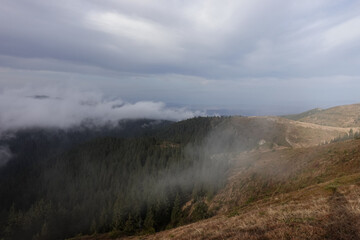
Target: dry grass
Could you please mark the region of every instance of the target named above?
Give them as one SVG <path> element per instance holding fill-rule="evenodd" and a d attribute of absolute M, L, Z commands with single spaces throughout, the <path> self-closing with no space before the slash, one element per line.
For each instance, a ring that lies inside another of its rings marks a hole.
<path fill-rule="evenodd" d="M 317 184 L 341 177 L 356 173 L 360 171 L 360 141 L 350 141 L 346 142 L 315 147 L 296 149 L 286 149 L 274 151 L 260 152 L 252 152 L 241 154 L 233 159 L 234 165 L 231 171 L 227 186 L 215 197 L 212 206 L 216 208 L 220 207 L 222 213 L 230 211 L 234 207 L 241 208 L 257 200 L 270 198 L 278 194 L 296 191 L 311 185 Z"/>
<path fill-rule="evenodd" d="M 272 142 L 282 146 L 297 148 L 313 146 L 323 143 L 328 142 L 336 137 L 343 136 L 349 132 L 351 128 L 326 126 L 305 122 L 300 122 L 278 117 L 267 116 L 265 117 L 233 117 L 223 124 L 224 129 L 231 128 L 233 132 L 238 133 L 240 138 L 246 136 L 250 139 L 264 140 L 268 143 Z M 353 128 L 353 131 L 359 131 L 360 128 Z"/>
<path fill-rule="evenodd" d="M 341 143 L 303 149 L 288 149 L 272 152 L 251 152 L 240 155 L 233 159 L 235 165 L 227 186 L 213 199 L 212 207 L 222 206 L 218 215 L 213 218 L 148 236 L 133 237 L 129 239 L 360 239 L 360 229 L 359 225 L 360 205 L 360 141 L 350 141 Z"/>
<path fill-rule="evenodd" d="M 306 189 L 293 193 L 284 194 L 283 199 L 293 199 L 287 202 L 265 203 L 260 201 L 245 209 L 237 215 L 230 217 L 225 215 L 221 215 L 202 221 L 170 230 L 158 233 L 154 235 L 130 237 L 129 239 L 240 239 L 359 239 L 359 227 L 358 222 L 360 214 L 360 186 L 351 184 L 346 186 L 341 187 L 334 192 L 324 190 L 323 186 L 318 186 L 317 189 Z M 305 193 L 309 190 L 315 193 L 311 196 Z"/>
<path fill-rule="evenodd" d="M 322 125 L 340 127 L 360 127 L 360 104 L 353 104 L 351 105 L 347 105 L 335 107 L 323 110 L 302 118 L 298 120 L 300 121 L 307 122 Z"/>

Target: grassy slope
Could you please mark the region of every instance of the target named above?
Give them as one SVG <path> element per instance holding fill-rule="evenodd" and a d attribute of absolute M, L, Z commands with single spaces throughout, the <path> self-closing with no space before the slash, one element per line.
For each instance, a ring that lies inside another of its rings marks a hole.
<path fill-rule="evenodd" d="M 360 127 L 360 104 L 353 104 L 351 105 L 347 105 L 334 107 L 320 111 L 314 113 L 307 116 L 304 116 L 297 119 L 299 121 L 313 123 L 321 125 L 340 127 Z"/>
<path fill-rule="evenodd" d="M 233 134 L 235 139 L 251 146 L 257 145 L 260 140 L 265 140 L 267 146 L 270 144 L 285 147 L 306 147 L 320 144 L 345 134 L 349 132 L 351 128 L 334 127 L 328 126 L 323 126 L 315 124 L 296 121 L 291 120 L 278 117 L 268 117 L 231 117 L 220 123 L 214 130 L 217 131 L 221 131 L 222 133 L 229 132 L 229 134 Z M 358 128 L 354 128 L 353 130 L 358 130 Z"/>
<path fill-rule="evenodd" d="M 350 130 L 347 120 L 335 127 L 325 126 L 275 117 L 231 117 L 217 126 L 217 130 L 230 130 L 236 136 L 247 139 L 251 136 L 253 141 L 266 140 L 266 144 L 255 150 L 231 156 L 233 164 L 226 187 L 217 194 L 212 200 L 207 202 L 215 216 L 209 219 L 161 232 L 154 235 L 129 237 L 129 239 L 325 239 L 358 239 L 357 231 L 360 229 L 355 219 L 360 216 L 360 151 L 360 140 L 355 140 L 318 146 L 318 144 L 344 134 Z M 80 239 L 111 239 L 110 234 L 82 237 Z M 268 143 L 276 143 L 271 147 Z"/>
<path fill-rule="evenodd" d="M 291 150 L 287 149 L 271 152 L 255 152 L 239 155 L 234 160 L 236 165 L 225 189 L 217 195 L 210 204 L 216 210 L 220 205 L 220 210 L 215 217 L 195 223 L 155 234 L 155 235 L 130 237 L 129 239 L 327 239 L 358 239 L 359 226 L 357 221 L 360 215 L 360 139 L 322 146 Z M 106 239 L 106 235 L 102 235 L 100 239 Z"/>
<path fill-rule="evenodd" d="M 284 115 L 282 116 L 281 117 L 296 121 L 308 116 L 311 116 L 312 115 L 320 112 L 323 111 L 323 110 L 319 108 L 315 108 L 315 109 L 308 110 L 308 111 L 297 114 Z"/>

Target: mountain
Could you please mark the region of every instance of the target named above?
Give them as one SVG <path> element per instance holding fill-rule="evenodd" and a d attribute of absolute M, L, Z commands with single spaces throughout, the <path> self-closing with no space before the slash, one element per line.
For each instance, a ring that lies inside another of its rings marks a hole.
<path fill-rule="evenodd" d="M 0 214 L 1 238 L 8 239 L 62 239 L 85 234 L 74 239 L 96 239 L 131 238 L 135 235 L 150 239 L 214 239 L 225 238 L 248 239 L 278 239 L 296 236 L 309 236 L 313 239 L 322 239 L 332 235 L 339 237 L 357 237 L 353 221 L 357 213 L 356 196 L 360 156 L 359 128 L 355 126 L 349 127 L 343 119 L 336 127 L 272 116 L 258 117 L 224 117 L 199 117 L 177 122 L 142 120 L 120 122 L 117 126 L 94 127 L 90 122 L 76 128 L 66 130 L 52 129 L 27 129 L 15 132 L 13 137 L 1 140 L 1 145 L 8 146 L 13 156 L 0 170 Z M 292 118 L 300 120 L 329 110 L 316 111 Z M 349 113 L 338 107 L 346 120 L 354 108 L 346 108 Z M 334 235 L 332 229 L 345 229 L 343 235 Z M 336 211 L 346 213 L 336 219 Z M 333 206 L 339 200 L 339 209 Z"/>
<path fill-rule="evenodd" d="M 318 146 L 259 151 L 242 152 L 231 157 L 231 166 L 225 186 L 219 190 L 213 198 L 205 200 L 209 212 L 213 212 L 213 217 L 151 235 L 143 235 L 140 239 L 284 239 L 288 238 L 305 239 L 357 239 L 359 235 L 358 221 L 360 210 L 358 204 L 360 188 L 360 164 L 360 140 L 354 139 Z M 105 233 L 92 236 L 80 237 L 74 239 L 109 239 L 114 236 Z M 195 200 L 188 201 L 184 206 L 194 205 Z M 125 239 L 135 239 L 130 237 Z"/>
<path fill-rule="evenodd" d="M 360 128 L 355 128 L 337 127 L 325 126 L 309 123 L 290 120 L 278 117 L 229 117 L 218 126 L 219 131 L 225 132 L 228 131 L 233 137 L 235 142 L 239 142 L 242 146 L 247 145 L 251 148 L 261 146 L 266 146 L 274 148 L 281 147 L 290 147 L 294 148 L 301 147 L 318 145 L 330 141 L 335 138 L 345 136 L 351 131 L 356 132 L 360 130 Z"/>
<path fill-rule="evenodd" d="M 306 111 L 302 113 L 296 114 L 284 115 L 280 117 L 286 118 L 288 119 L 297 121 L 301 119 L 312 115 L 320 112 L 324 110 L 319 108 L 318 108 L 314 108 L 316 109 L 313 109 Z"/>
<path fill-rule="evenodd" d="M 348 105 L 333 107 L 325 110 L 317 109 L 312 110 L 298 115 L 293 115 L 283 116 L 286 118 L 297 120 L 302 122 L 306 122 L 321 125 L 339 127 L 360 127 L 360 104 L 351 104 L 353 105 Z"/>
<path fill-rule="evenodd" d="M 141 239 L 359 239 L 359 219 L 360 209 L 358 204 L 360 188 L 360 153 L 359 149 L 360 139 L 320 146 L 289 150 L 285 149 L 273 152 L 256 152 L 241 154 L 233 159 L 235 166 L 230 173 L 226 186 L 207 204 L 218 212 L 214 217 L 152 235 L 142 236 Z M 96 239 L 109 239 L 107 235 L 98 235 Z M 95 239 L 95 237 L 85 237 L 80 239 Z"/>

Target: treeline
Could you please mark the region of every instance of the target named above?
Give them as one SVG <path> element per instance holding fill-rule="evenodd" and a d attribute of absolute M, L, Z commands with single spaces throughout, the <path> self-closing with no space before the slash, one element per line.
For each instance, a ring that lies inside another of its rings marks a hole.
<path fill-rule="evenodd" d="M 0 214 L 1 237 L 5 239 L 62 239 L 80 234 L 88 234 L 110 232 L 118 236 L 154 232 L 205 218 L 211 215 L 204 200 L 211 198 L 214 194 L 225 182 L 228 163 L 216 148 L 209 149 L 208 140 L 209 131 L 222 122 L 224 118 L 195 118 L 189 120 L 172 124 L 166 124 L 156 131 L 129 138 L 109 137 L 99 137 L 74 147 L 62 147 L 61 151 L 55 146 L 66 138 L 66 144 L 71 143 L 71 136 L 65 135 L 57 139 L 53 137 L 50 148 L 45 139 L 36 134 L 30 138 L 15 138 L 10 146 L 13 150 L 17 147 L 17 154 L 6 166 L 1 168 L 0 177 L 1 210 Z M 193 201 L 190 205 L 183 206 L 189 201 Z"/>

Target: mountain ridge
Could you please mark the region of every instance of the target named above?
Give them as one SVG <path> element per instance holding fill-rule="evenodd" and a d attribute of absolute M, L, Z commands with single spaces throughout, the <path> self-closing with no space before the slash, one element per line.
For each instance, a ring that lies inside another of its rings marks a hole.
<path fill-rule="evenodd" d="M 311 123 L 328 126 L 341 127 L 360 127 L 360 105 L 358 102 L 357 104 L 353 104 L 337 106 L 326 109 L 314 109 L 300 114 L 290 115 L 282 116 L 290 119 L 292 118 L 298 121 Z"/>

